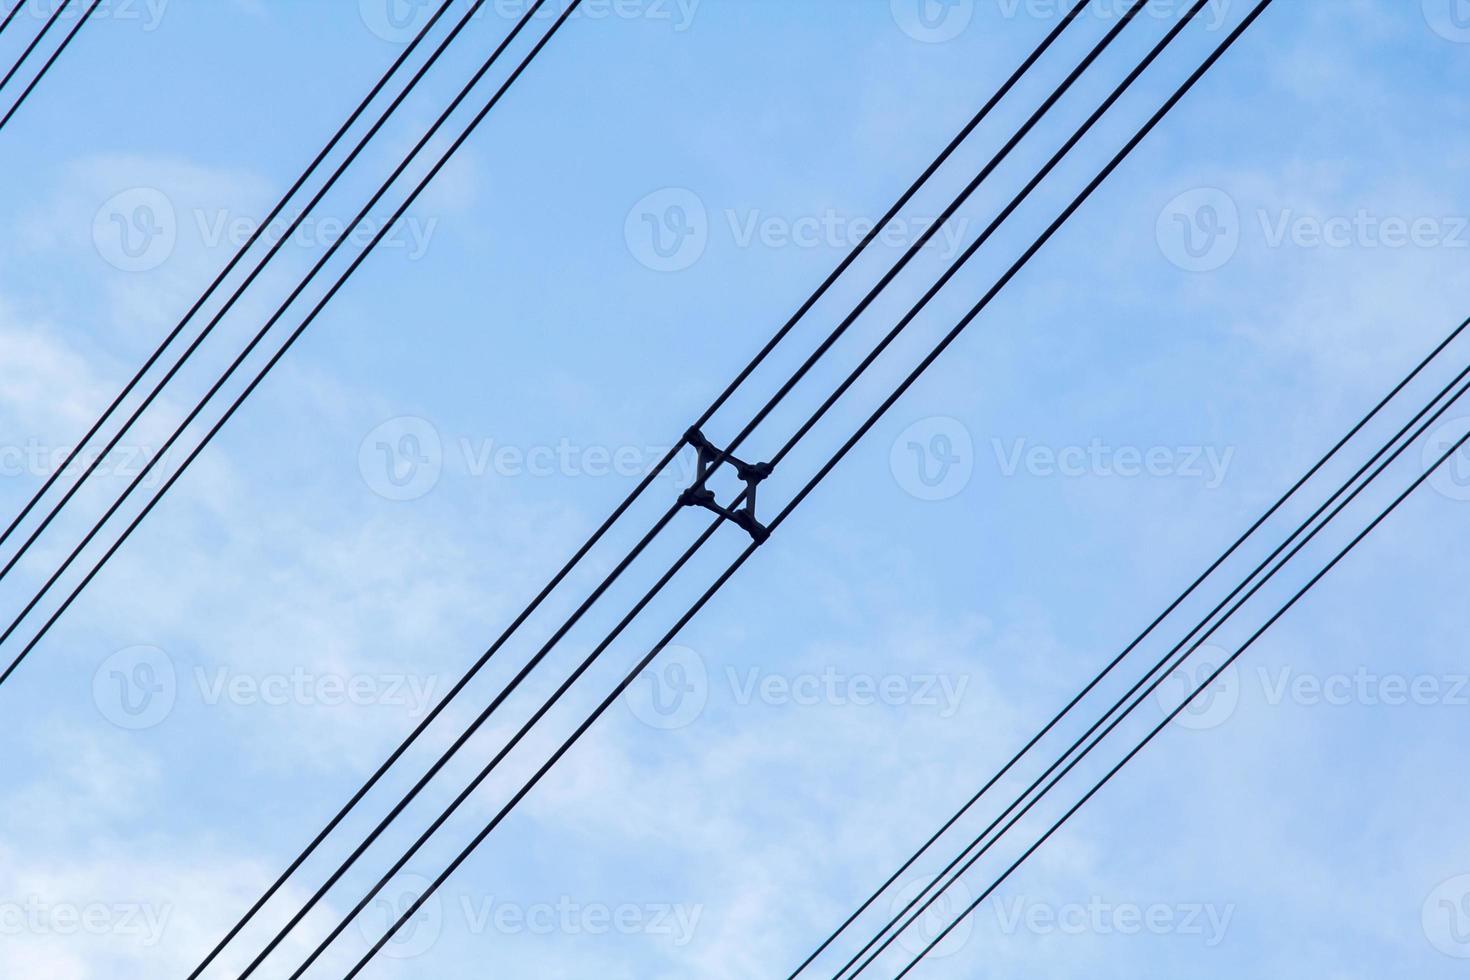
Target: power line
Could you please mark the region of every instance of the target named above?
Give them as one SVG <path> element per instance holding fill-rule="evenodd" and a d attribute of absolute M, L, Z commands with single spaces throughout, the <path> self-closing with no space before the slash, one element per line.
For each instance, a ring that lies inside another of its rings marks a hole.
<path fill-rule="evenodd" d="M 1341 439 L 1217 558 L 1057 714 L 1007 762 L 848 917 L 795 970 L 786 980 L 794 980 L 822 954 L 935 844 L 1099 686 L 1171 615 L 1317 475 L 1470 326 L 1469 319 L 1454 330 L 1380 401 Z"/>
<path fill-rule="evenodd" d="M 1063 212 L 960 323 L 799 492 L 770 525 L 772 531 L 779 526 L 934 361 L 1055 234 L 1142 141 L 1271 4 L 1272 0 L 1263 0 L 1200 67 Z M 674 625 L 598 705 L 453 860 L 390 925 L 350 972 L 345 980 L 355 977 L 480 845 L 611 706 L 662 651 L 761 546 L 753 541 L 679 618 Z M 711 527 L 717 527 L 725 518 L 720 516 Z"/>
<path fill-rule="evenodd" d="M 1156 676 L 1160 675 L 1138 703 L 1146 699 L 1328 526 L 1373 482 L 1456 403 L 1465 390 L 1446 401 L 1412 436 L 1408 433 L 1470 374 L 1468 365 L 1285 539 L 1100 718 L 1042 773 L 1018 798 L 877 933 L 838 973 L 839 977 L 921 901 L 924 896 L 976 848 L 1034 792 Z M 1000 840 L 1003 830 L 972 857 L 880 946 L 868 958 L 853 976 L 870 964 L 942 894 Z M 1013 826 L 1137 707 L 1135 703 L 1059 774 L 1008 826 Z M 1227 606 L 1231 606 L 1213 626 L 1206 627 Z M 1274 567 L 1270 567 L 1290 546 L 1292 550 Z M 1380 464 L 1366 480 L 1359 482 L 1376 464 Z M 1292 548 L 1292 543 L 1310 528 L 1309 532 Z M 1265 577 L 1245 591 L 1265 571 Z M 1316 522 L 1331 509 L 1331 513 L 1320 523 Z M 1169 664 L 1183 651 L 1176 664 Z M 1399 447 L 1384 460 L 1397 443 Z M 1198 641 L 1188 646 L 1198 633 Z"/>
<path fill-rule="evenodd" d="M 59 46 L 54 50 L 22 92 L 16 101 L 0 120 L 1 130 L 18 111 L 98 7 L 102 0 L 92 0 L 90 5 L 63 39 Z M 56 17 L 64 7 L 64 3 L 57 7 Z M 31 52 L 28 48 L 21 61 Z M 4 83 L 0 81 L 0 89 L 4 88 Z M 11 76 L 7 75 L 6 80 Z"/>
<path fill-rule="evenodd" d="M 0 34 L 1 36 L 11 23 L 24 8 L 28 0 L 18 0 L 0 23 Z"/>
<path fill-rule="evenodd" d="M 1027 860 L 1073 817 L 1090 800 L 1206 690 L 1216 683 L 1225 672 L 1278 621 L 1441 467 L 1470 443 L 1470 431 L 1462 436 L 1363 530 L 1357 535 L 1300 589 L 1262 626 L 1239 648 L 1218 667 L 1178 706 L 1073 806 L 1035 843 L 931 942 L 897 975 L 896 980 L 906 975 L 967 916 L 989 897 Z M 1456 395 L 1456 400 L 1470 390 L 1469 385 Z"/>
<path fill-rule="evenodd" d="M 688 443 L 687 436 L 680 439 L 521 612 L 446 695 L 410 733 L 244 915 L 189 980 L 194 980 L 331 834 L 546 599 L 554 591 Z M 1086 7 L 1088 0 L 1078 0 L 1074 7 L 903 194 L 826 279 L 798 309 L 695 422 L 694 430 L 706 424 L 827 292 L 964 142 Z M 635 547 L 633 554 L 614 571 L 542 650 L 549 650 L 636 555 L 664 528 L 679 508 L 675 507 Z M 500 703 L 502 695 L 395 807 L 388 820 L 395 818 Z M 768 412 L 783 395 L 783 390 L 768 405 Z M 829 336 L 827 347 L 836 340 Z"/>
<path fill-rule="evenodd" d="M 554 30 L 538 43 L 465 130 L 381 228 L 295 330 L 231 404 L 194 449 L 135 518 L 0 677 L 0 684 L 4 683 L 113 554 L 192 463 L 375 248 L 510 87 L 553 34 Z M 244 362 L 349 236 L 339 238 L 226 370 L 123 493 L 58 569 L 0 638 L 3 642 L 111 518 L 130 494 L 137 488 L 238 367 Z M 547 0 L 536 0 L 478 71 L 348 227 L 360 224 L 469 94 Z M 573 0 L 567 11 L 575 10 L 582 0 Z M 565 15 L 555 23 L 558 29 L 565 19 Z"/>
<path fill-rule="evenodd" d="M 58 21 L 62 13 L 71 0 L 62 0 L 43 24 L 40 30 L 25 47 L 20 56 L 0 80 L 0 91 L 3 91 L 37 47 Z M 25 4 L 24 0 L 7 16 L 6 24 L 17 14 Z"/>
<path fill-rule="evenodd" d="M 470 21 L 483 0 L 476 1 L 359 141 L 217 312 L 89 464 L 0 570 L 0 579 L 10 572 L 178 373 L 290 239 L 308 215 L 344 175 Z M 138 371 L 0 536 L 1 545 L 19 526 L 177 338 L 280 215 L 296 195 L 447 12 L 455 0 L 445 0 L 434 14 L 285 194 Z M 0 636 L 2 644 L 16 624 Z"/>
<path fill-rule="evenodd" d="M 624 570 L 634 557 L 644 548 L 651 538 L 662 530 L 680 508 L 678 504 L 667 512 L 653 530 L 636 546 L 633 554 L 617 567 L 611 577 L 603 582 L 593 594 L 530 660 L 456 740 L 364 839 L 327 880 L 279 931 L 263 956 L 273 950 L 343 876 L 351 866 L 391 824 L 434 777 L 446 765 L 549 653 L 571 627 L 601 595 L 614 578 Z M 462 792 L 459 796 L 398 864 L 400 868 L 412 855 L 491 773 L 499 763 L 525 736 L 536 723 L 570 688 L 575 682 L 600 656 L 628 624 L 657 594 L 673 576 L 673 572 L 681 568 L 714 532 L 720 521 L 716 521 L 705 533 L 677 562 L 674 569 L 663 577 L 660 581 L 635 607 L 613 631 L 609 636 L 605 638 L 577 670 L 557 690 L 535 715 L 480 773 L 467 789 Z M 1133 16 L 1143 7 L 1138 2 L 1127 15 L 1068 77 L 1057 90 L 1006 145 L 1000 153 L 982 170 L 979 178 L 971 184 L 951 208 L 951 214 L 978 185 L 979 181 L 989 174 L 1035 124 L 1040 118 L 1083 73 L 1112 41 Z M 828 339 L 797 373 L 796 380 L 788 381 L 762 412 L 757 414 L 756 421 L 745 427 L 737 441 L 754 429 L 755 425 L 774 405 L 786 393 L 790 391 L 800 377 L 831 344 L 839 333 L 847 328 L 857 317 L 856 312 L 841 324 Z M 327 937 L 312 957 L 313 961 L 356 914 L 356 909 L 344 919 L 344 925 Z M 386 882 L 386 877 L 358 907 L 359 911 Z M 717 457 L 721 460 L 727 458 L 734 447 L 732 443 L 732 447 L 719 452 Z M 905 259 L 911 258 L 924 243 L 918 241 Z M 896 270 L 883 280 L 876 289 L 880 289 L 890 281 Z M 876 290 L 864 300 L 863 308 L 877 296 Z M 946 218 L 942 218 L 932 224 L 931 228 L 939 226 Z M 260 963 L 258 958 L 252 969 Z M 1136 71 L 1130 81 L 1138 76 Z"/>
<path fill-rule="evenodd" d="M 46 36 L 59 20 L 61 15 L 71 0 L 62 0 L 43 24 L 40 30 L 25 47 L 20 56 L 0 80 L 0 93 L 6 87 Z M 23 1 L 13 10 L 7 19 L 7 24 L 24 5 Z"/>

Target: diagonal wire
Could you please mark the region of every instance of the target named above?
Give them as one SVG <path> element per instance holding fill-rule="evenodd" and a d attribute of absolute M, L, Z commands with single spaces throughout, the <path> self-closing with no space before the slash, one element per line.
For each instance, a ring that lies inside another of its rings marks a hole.
<path fill-rule="evenodd" d="M 59 20 L 62 14 L 71 0 L 61 0 L 38 32 L 26 46 L 17 60 L 0 79 L 0 91 L 3 91 L 37 47 Z M 8 16 L 13 17 L 25 3 L 23 2 Z"/>
<path fill-rule="evenodd" d="M 972 796 L 810 954 L 786 980 L 794 980 L 824 952 L 970 810 L 1003 779 L 1083 701 L 1099 686 L 1171 615 L 1283 508 L 1470 326 L 1470 320 L 1465 320 L 1453 331 L 1357 423 L 1320 459 L 1217 558 L 1095 677 Z M 937 878 L 942 878 L 949 869 L 945 869 Z"/>
<path fill-rule="evenodd" d="M 2 685 L 25 659 L 48 630 L 197 457 L 376 247 L 493 107 L 544 46 L 543 39 L 505 82 L 464 132 L 375 235 L 322 298 L 204 436 L 201 441 L 62 604 L 0 676 Z M 93 539 L 199 414 L 306 288 L 308 284 L 350 236 L 345 235 L 338 239 L 224 373 L 99 521 L 0 638 L 3 642 Z M 473 78 L 348 226 L 354 227 L 361 223 L 487 72 L 547 0 L 536 0 Z M 582 0 L 574 0 L 568 10 L 575 9 Z"/>
<path fill-rule="evenodd" d="M 906 975 L 965 918 L 991 895 L 1131 761 L 1138 755 L 1205 691 L 1215 684 L 1224 673 L 1278 621 L 1433 475 L 1441 467 L 1470 443 L 1470 431 L 1462 436 L 1363 530 L 1358 534 L 1281 607 L 1278 611 L 1208 677 L 1132 750 L 990 886 L 932 941 L 897 975 L 896 980 Z"/>
<path fill-rule="evenodd" d="M 574 613 L 572 618 L 549 640 L 379 823 L 276 936 L 266 953 L 274 949 L 344 875 L 361 855 L 369 848 L 540 663 L 593 602 L 597 600 L 610 583 L 609 579 Z M 607 648 L 628 623 L 652 600 L 673 575 L 669 573 L 610 634 L 496 757 L 481 772 L 399 862 L 317 950 L 308 964 L 316 959 L 351 920 L 490 774 L 503 758 L 523 739 L 533 725 L 558 701 Z M 938 228 L 951 215 L 1098 57 L 1143 6 L 1140 0 L 1075 70 L 986 167 L 945 216 L 930 224 L 930 229 Z M 681 507 L 675 504 L 618 569 L 619 574 Z M 767 405 L 767 413 L 824 351 L 821 347 L 791 381 Z M 680 569 L 714 532 L 718 520 L 675 565 Z M 828 339 L 827 348 L 857 317 L 856 312 L 842 323 Z M 904 261 L 911 258 L 925 243 L 926 239 L 919 240 Z M 763 416 L 758 414 L 757 419 L 742 431 L 742 439 Z M 735 443 L 721 453 L 726 457 L 734 451 Z M 896 269 L 878 288 L 882 288 L 897 273 Z M 876 289 L 864 302 L 871 302 L 877 294 Z"/>
<path fill-rule="evenodd" d="M 847 965 L 845 971 L 891 929 L 977 847 L 1076 752 L 1083 751 L 1008 825 L 1007 830 L 1027 814 L 1047 793 L 1109 735 L 1123 720 L 1201 647 L 1332 522 L 1470 389 L 1462 387 L 1410 436 L 1409 432 L 1470 374 L 1468 365 L 1304 521 L 1108 710 L 915 897 L 889 921 Z M 994 846 L 1005 833 L 1004 829 L 980 849 L 866 960 L 864 969 L 932 906 L 933 902 Z M 1128 708 L 1098 739 L 1084 749 L 1084 745 L 1158 673 L 1163 672 L 1137 703 Z M 1275 567 L 1270 567 L 1308 528 L 1312 528 Z M 1231 606 L 1212 627 L 1208 624 L 1227 607 Z M 1251 582 L 1264 572 L 1266 576 L 1246 591 Z M 1376 463 L 1378 468 L 1359 484 Z M 1320 523 L 1316 522 L 1331 508 L 1331 513 Z M 1169 664 L 1183 650 L 1176 663 Z M 1198 641 L 1188 646 L 1198 633 Z"/>
<path fill-rule="evenodd" d="M 932 363 L 1055 234 L 1208 71 L 1227 52 L 1274 0 L 1263 0 L 1155 114 L 1034 243 L 960 323 L 799 492 L 771 523 L 772 531 L 788 517 Z M 725 569 L 652 648 L 584 720 L 454 859 L 392 923 L 344 979 L 355 977 L 474 852 L 657 657 L 674 638 L 753 555 L 760 545 L 753 542 Z"/>
<path fill-rule="evenodd" d="M 477 1 L 433 52 L 317 192 L 206 325 L 76 480 L 0 570 L 0 579 L 9 573 L 114 449 L 126 433 L 148 409 L 285 245 L 303 222 L 362 153 L 467 25 L 483 0 Z M 288 191 L 129 382 L 5 530 L 0 539 L 2 544 L 39 502 L 82 451 L 256 243 L 263 237 L 293 198 L 371 104 L 455 1 L 446 0 Z M 0 636 L 2 644 L 15 626 Z"/>
<path fill-rule="evenodd" d="M 330 835 L 486 665 L 512 636 L 687 445 L 687 436 L 679 440 L 482 655 L 304 849 L 248 911 L 189 980 L 194 980 Z M 1078 0 L 1074 7 L 900 197 L 825 280 L 694 423 L 695 430 L 708 422 L 778 345 L 830 289 L 928 181 L 957 150 L 1086 7 L 1089 0 Z M 474 724 L 389 815 L 396 816 L 483 722 Z M 679 508 L 672 508 L 643 540 L 645 545 L 662 528 Z M 590 602 L 573 615 L 572 622 L 579 618 Z M 768 408 L 772 408 L 784 393 L 778 393 Z M 594 593 L 594 600 L 608 584 L 609 580 Z M 733 445 L 723 452 L 726 457 L 735 450 Z M 827 346 L 836 341 L 835 336 L 828 339 Z"/>
<path fill-rule="evenodd" d="M 28 0 L 16 0 L 15 4 L 0 23 L 0 35 L 2 35 L 12 22 L 25 7 Z"/>
<path fill-rule="evenodd" d="M 91 0 L 90 4 L 56 49 L 51 54 L 22 92 L 16 101 L 0 120 L 1 130 L 18 111 L 98 7 L 102 0 Z M 21 59 L 22 63 L 30 51 L 29 47 Z M 57 8 L 57 15 L 65 5 L 64 3 Z M 0 89 L 3 89 L 4 82 L 0 82 Z M 0 23 L 0 31 L 5 26 Z M 20 62 L 15 65 L 18 69 Z M 7 74 L 6 81 L 10 80 Z"/>

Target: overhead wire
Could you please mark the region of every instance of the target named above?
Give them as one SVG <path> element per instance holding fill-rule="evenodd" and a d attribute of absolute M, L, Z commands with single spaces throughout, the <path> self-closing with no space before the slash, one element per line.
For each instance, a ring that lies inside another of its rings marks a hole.
<path fill-rule="evenodd" d="M 252 248 L 264 237 L 292 200 L 373 103 L 455 2 L 444 1 L 296 180 L 201 295 L 81 438 L 0 534 L 0 547 L 4 544 L 70 467 L 122 404 L 127 399 Z M 340 178 L 447 47 L 447 43 L 441 45 L 372 128 L 277 242 L 275 248 L 261 261 L 220 311 L 106 446 L 96 455 L 98 459 L 84 470 L 76 482 L 78 487 L 90 477 L 101 459 L 105 458 L 195 351 L 309 213 Z M 0 579 L 7 574 L 72 497 L 68 493 L 13 556 L 0 569 Z M 450 40 L 469 22 L 466 17 Z"/>
<path fill-rule="evenodd" d="M 1292 500 L 1452 344 L 1470 328 L 1469 318 L 1451 332 L 1283 494 L 1238 537 L 1074 697 L 1058 712 L 972 796 L 945 822 L 795 968 L 786 980 L 794 980 L 814 962 L 907 872 L 992 789 L 1016 767 L 1094 691 L 1111 676 L 1142 643 L 1192 596 L 1228 561 Z"/>
<path fill-rule="evenodd" d="M 0 685 L 7 681 L 52 626 L 174 484 L 340 290 L 475 129 L 570 15 L 566 12 L 556 22 L 552 31 L 539 41 L 446 153 L 438 160 L 386 223 L 379 229 L 330 288 L 214 424 L 90 570 L 0 676 Z M 350 235 L 337 239 L 266 324 L 257 333 L 154 456 L 143 467 L 123 493 L 0 637 L 0 643 L 7 639 L 121 507 L 132 491 L 142 484 L 152 470 L 265 337 Z M 359 225 L 435 135 L 547 0 L 535 0 L 478 71 L 348 227 Z M 574 11 L 582 0 L 572 0 L 566 11 Z"/>
<path fill-rule="evenodd" d="M 490 704 L 445 751 L 435 763 L 395 805 L 324 883 L 279 931 L 267 951 L 273 950 L 325 895 L 328 890 L 345 874 L 350 867 L 404 810 L 437 773 L 443 769 L 453 757 L 494 713 L 529 674 L 549 653 L 576 621 L 602 593 L 610 583 L 610 579 L 606 579 L 593 594 L 519 672 L 511 679 Z M 499 763 L 526 735 L 534 725 L 566 692 L 603 652 L 640 611 L 648 604 L 671 578 L 672 574 L 666 574 L 660 581 L 598 646 L 577 670 L 558 689 L 511 740 L 479 774 L 466 790 L 462 791 L 456 799 L 404 858 L 399 863 L 399 867 L 426 841 L 491 773 Z M 1057 90 L 993 159 L 982 169 L 980 177 L 971 183 L 946 213 L 951 214 L 979 185 L 980 180 L 989 175 L 999 163 L 1031 129 L 1042 116 L 1095 60 L 1127 24 L 1144 6 L 1139 2 L 1134 4 L 1123 19 L 1109 31 L 1103 42 L 1091 51 L 1083 63 L 1074 70 Z M 857 317 L 856 313 L 843 321 L 828 339 L 797 373 L 796 381 L 831 344 Z M 682 567 L 713 533 L 720 522 L 716 521 L 676 563 L 675 570 Z M 756 422 L 772 409 L 775 403 L 794 387 L 795 381 L 789 381 L 757 416 Z M 646 536 L 635 548 L 634 553 L 614 570 L 612 578 L 626 569 L 628 562 L 647 545 L 650 537 Z M 658 533 L 680 508 L 676 505 L 663 516 L 649 536 Z M 879 289 L 892 279 L 895 272 L 884 279 L 865 299 L 860 307 L 865 308 L 876 296 Z M 742 430 L 742 436 L 721 454 L 726 457 L 732 452 L 737 442 L 756 427 L 754 422 Z M 340 933 L 340 927 L 316 950 L 318 956 L 335 936 Z M 1145 68 L 1162 50 L 1162 45 L 1153 51 L 1145 63 Z M 906 258 L 911 258 L 924 243 L 921 239 L 910 251 Z M 1141 68 L 1130 75 L 1128 85 L 1141 73 Z M 944 222 L 945 216 L 930 226 L 931 231 Z M 1102 113 L 1098 112 L 1086 126 L 1090 127 Z M 1194 12 L 1203 6 L 1203 0 L 1199 1 Z M 1029 195 L 1037 180 L 1025 193 Z M 1170 33 L 1170 39 L 1177 35 L 1176 30 Z M 371 894 L 363 901 L 363 905 L 371 899 Z M 935 290 L 923 302 L 928 302 Z M 973 248 L 966 257 L 973 256 Z M 345 921 L 350 921 L 350 914 Z"/>
<path fill-rule="evenodd" d="M 17 113 L 93 14 L 97 9 L 102 0 L 90 0 L 89 5 L 63 39 L 47 58 L 17 99 L 0 119 L 0 129 L 4 128 Z M 0 83 L 0 90 L 29 55 L 35 44 L 33 44 Z M 43 30 L 42 37 L 66 5 L 64 1 L 57 8 L 56 12 Z"/>
<path fill-rule="evenodd" d="M 265 891 L 189 978 L 194 980 L 324 842 L 565 579 L 653 483 L 657 477 L 688 444 L 686 436 L 679 439 L 467 671 Z M 1089 0 L 1078 0 L 1043 40 L 880 219 L 693 424 L 696 429 L 708 422 L 856 261 L 964 142 L 1087 7 Z M 543 650 L 549 650 L 628 566 L 678 512 L 675 506 L 652 528 L 567 621 Z M 389 818 L 396 816 L 478 727 L 478 723 L 459 737 L 449 751 L 395 808 Z M 503 695 L 481 717 L 482 721 L 504 699 Z M 771 408 L 785 393 L 780 392 L 768 404 Z M 829 336 L 828 347 L 836 339 Z"/>
<path fill-rule="evenodd" d="M 1254 23 L 1274 0 L 1262 0 L 1148 121 L 969 312 L 823 466 L 774 519 L 769 527 L 775 531 L 907 390 L 993 300 L 1120 165 Z M 752 541 L 680 617 L 673 626 L 559 746 L 484 827 L 390 925 L 347 975 L 347 980 L 357 975 L 488 837 L 642 673 L 685 626 L 696 616 L 761 546 Z M 720 516 L 710 527 L 715 528 L 727 518 Z"/>
<path fill-rule="evenodd" d="M 1470 431 L 1460 437 L 1340 551 L 1328 562 L 1235 651 L 1220 664 L 1136 746 L 1099 781 L 948 925 L 935 936 L 894 979 L 905 976 L 967 917 L 986 900 L 1155 739 L 1165 730 L 1205 691 L 1210 689 L 1251 647 L 1330 573 L 1337 565 L 1372 533 L 1442 467 L 1470 444 Z M 1455 396 L 1457 400 L 1470 390 L 1468 384 Z"/>
<path fill-rule="evenodd" d="M 1470 374 L 1469 364 L 1361 466 L 1205 616 L 1104 714 L 1034 781 L 1016 800 L 902 909 L 837 974 L 838 978 L 903 918 L 910 916 L 865 962 L 866 967 L 931 906 L 936 899 L 999 841 L 1003 833 L 996 835 L 941 887 L 935 887 L 1031 795 L 1081 749 L 1081 753 L 1049 784 L 1054 787 L 1143 701 L 1134 704 L 1085 750 L 1083 746 L 1153 678 L 1159 677 L 1144 693 L 1144 701 L 1252 599 L 1422 435 L 1466 393 L 1466 388 L 1444 401 Z M 1017 822 L 1049 791 L 1048 787 L 1017 815 Z M 931 891 L 935 892 L 915 913 L 910 911 Z"/>

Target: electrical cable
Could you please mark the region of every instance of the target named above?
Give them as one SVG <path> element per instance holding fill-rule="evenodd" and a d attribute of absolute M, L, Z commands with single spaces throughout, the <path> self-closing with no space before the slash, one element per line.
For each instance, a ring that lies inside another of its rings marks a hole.
<path fill-rule="evenodd" d="M 504 83 L 444 156 L 438 160 L 401 206 L 395 211 L 285 342 L 243 390 L 159 490 L 41 628 L 0 676 L 0 685 L 6 681 L 68 607 L 227 422 L 398 221 L 529 64 L 545 43 L 544 38 Z M 145 465 L 126 490 L 63 563 L 0 638 L 3 642 L 104 526 L 179 437 L 305 289 L 309 282 L 350 236 L 339 238 L 240 354 L 153 458 Z M 461 92 L 348 227 L 354 227 L 361 222 L 465 98 L 546 1 L 536 0 L 467 86 Z M 573 0 L 568 10 L 575 10 L 582 0 Z M 555 24 L 559 28 L 565 16 Z"/>
<path fill-rule="evenodd" d="M 1172 109 L 1178 104 L 1274 1 L 1263 0 L 1152 117 L 976 305 L 793 498 L 769 526 L 774 530 L 794 511 L 942 353 L 1090 197 Z M 406 908 L 347 975 L 347 980 L 354 978 L 466 860 L 624 692 L 671 641 L 748 560 L 761 545 L 754 541 L 727 567 L 660 640 L 615 687 L 440 874 Z M 711 525 L 712 530 L 725 520 L 723 515 Z"/>
<path fill-rule="evenodd" d="M 69 45 L 100 4 L 102 0 L 91 0 L 90 4 L 56 49 L 52 52 L 9 110 L 0 119 L 0 130 L 4 127 L 19 110 Z M 57 15 L 66 6 L 63 2 L 57 9 Z M 22 63 L 30 51 L 29 47 L 22 56 Z M 4 88 L 4 82 L 0 82 L 0 89 Z M 21 62 L 17 62 L 16 69 Z M 10 74 L 14 74 L 14 67 Z M 7 75 L 5 81 L 11 76 Z"/>
<path fill-rule="evenodd" d="M 0 580 L 10 572 L 182 368 L 294 234 L 306 217 L 325 197 L 468 24 L 482 0 L 478 0 L 441 43 L 323 185 L 182 354 L 158 382 L 67 491 L 0 570 Z M 445 0 L 430 19 L 258 227 L 87 432 L 0 535 L 0 545 L 14 532 L 177 338 L 249 251 L 267 232 L 295 196 L 382 91 L 455 1 Z M 0 644 L 10 635 L 8 630 L 0 639 Z"/>

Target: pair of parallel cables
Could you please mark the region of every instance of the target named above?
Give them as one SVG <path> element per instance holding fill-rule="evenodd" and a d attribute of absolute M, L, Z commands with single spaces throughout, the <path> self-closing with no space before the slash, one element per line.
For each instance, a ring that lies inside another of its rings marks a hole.
<path fill-rule="evenodd" d="M 88 0 L 87 5 L 58 45 L 53 49 L 11 105 L 0 117 L 0 129 L 4 128 L 19 110 L 99 6 L 102 0 Z M 30 60 L 52 30 L 62 19 L 64 12 L 73 6 L 74 0 L 59 0 L 38 31 L 24 47 L 18 58 L 0 79 L 0 96 Z M 0 37 L 31 4 L 31 0 L 16 0 L 15 4 L 0 22 Z"/>
<path fill-rule="evenodd" d="M 222 413 L 191 451 L 0 674 L 0 685 L 7 681 L 94 578 L 397 223 L 582 2 L 573 0 L 495 91 L 346 269 Z M 46 513 L 0 570 L 0 578 L 8 575 L 190 359 L 288 241 L 304 219 L 331 190 L 487 1 L 473 0 L 468 9 L 286 229 L 107 442 L 83 468 L 78 479 Z M 456 1 L 445 0 L 301 176 L 78 443 L 0 535 L 0 545 L 10 538 L 134 391 L 258 241 L 262 239 L 312 175 L 323 164 Z M 0 635 L 0 645 L 7 642 L 175 445 L 352 235 L 345 233 L 332 244 L 94 525 Z M 548 2 L 535 0 L 347 227 L 361 225 Z"/>
<path fill-rule="evenodd" d="M 559 761 L 696 614 L 1054 235 L 1256 20 L 1273 0 L 1263 0 L 1094 179 L 976 305 L 940 342 L 919 365 L 797 494 L 769 525 L 761 524 L 749 504 L 755 488 L 851 386 L 1204 7 L 1204 0 L 1195 3 L 1108 100 L 768 464 L 754 466 L 734 458 L 733 453 L 745 436 L 775 404 L 770 404 L 757 415 L 757 420 L 723 450 L 706 441 L 695 426 L 673 453 L 693 443 L 701 451 L 700 479 L 615 569 L 551 640 L 522 670 L 425 776 L 363 842 L 346 862 L 287 924 L 241 976 L 249 976 L 297 925 L 683 505 L 701 505 L 716 512 L 716 519 L 497 754 L 463 793 L 318 946 L 309 959 L 291 976 L 300 977 L 726 520 L 737 522 L 751 533 L 752 542 L 665 636 L 631 671 L 458 856 L 389 928 L 348 975 L 354 977 L 494 830 L 505 817 Z M 600 536 L 621 515 L 658 472 L 656 469 L 223 940 L 192 975 L 197 978 L 376 783 Z M 748 486 L 732 505 L 721 508 L 705 495 L 704 478 L 715 467 L 731 461 Z M 1065 83 L 1000 154 L 1003 158 L 1120 33 L 1145 4 L 1136 3 Z M 1075 7 L 1020 72 L 1007 83 L 972 125 L 977 125 L 1062 31 L 1087 7 L 1086 0 Z M 778 393 L 777 400 L 790 390 L 855 317 L 846 320 Z M 930 226 L 936 231 L 1000 161 L 998 156 L 946 214 Z M 819 292 L 819 295 L 844 271 L 852 255 Z M 935 164 L 930 173 L 944 162 L 968 131 Z M 863 309 L 878 295 L 876 290 L 859 306 Z M 897 269 L 879 285 L 879 291 L 897 274 Z M 767 350 L 784 336 L 784 330 L 771 343 Z M 880 230 L 893 215 L 878 224 Z M 817 297 L 803 307 L 803 314 Z"/>
<path fill-rule="evenodd" d="M 1203 646 L 1416 443 L 1425 437 L 1470 391 L 1470 368 L 1468 364 L 1280 543 L 1251 572 L 976 837 L 833 974 L 834 980 L 849 980 L 860 975 L 917 922 L 1071 772 L 1186 665 Z M 1469 319 L 1455 329 L 1213 563 L 877 889 L 790 975 L 789 980 L 802 975 L 926 854 L 1092 694 L 1158 628 L 1337 457 L 1470 327 Z M 1184 700 L 1008 869 L 923 947 L 912 963 L 896 976 L 903 976 L 995 891 L 1034 853 L 1153 740 L 1218 681 L 1240 657 L 1428 479 L 1466 447 L 1469 432 L 1430 462 L 1419 476 L 1268 618 L 1265 624 L 1188 692 Z"/>

